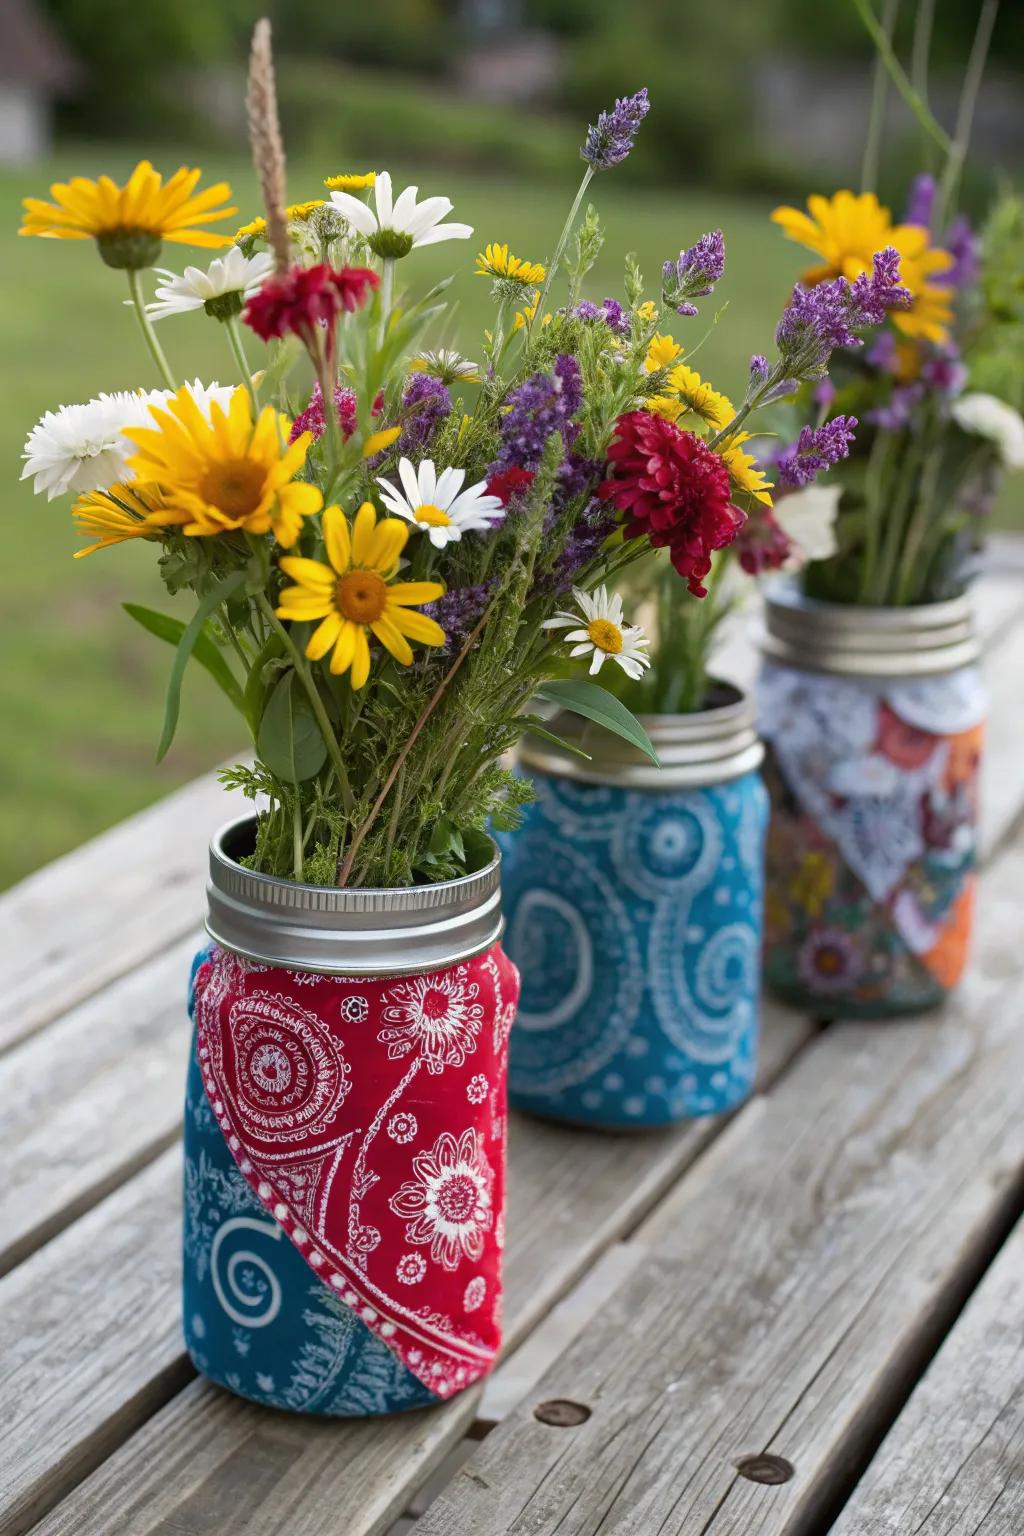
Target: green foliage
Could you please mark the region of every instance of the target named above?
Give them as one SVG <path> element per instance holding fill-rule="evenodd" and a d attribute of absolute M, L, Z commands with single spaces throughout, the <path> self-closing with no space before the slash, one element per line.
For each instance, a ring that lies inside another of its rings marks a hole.
<path fill-rule="evenodd" d="M 288 671 L 280 679 L 270 695 L 262 715 L 256 743 L 258 757 L 274 777 L 289 784 L 299 784 L 319 773 L 327 760 L 328 750 L 310 705 L 302 692 L 294 671 Z"/>

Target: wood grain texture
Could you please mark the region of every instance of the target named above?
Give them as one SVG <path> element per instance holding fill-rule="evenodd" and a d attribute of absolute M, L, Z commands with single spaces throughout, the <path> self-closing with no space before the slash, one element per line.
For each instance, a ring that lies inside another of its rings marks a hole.
<path fill-rule="evenodd" d="M 179 1318 L 180 1154 L 175 1148 L 0 1281 L 0 1359 L 3 1363 L 3 1411 L 0 1420 L 0 1534 L 18 1536 L 184 1384 L 190 1373 L 182 1356 Z"/>
<path fill-rule="evenodd" d="M 189 1036 L 184 997 L 190 958 L 199 940 L 198 936 L 129 974 L 0 1058 L 0 1101 L 3 1105 L 8 1174 L 0 1193 L 0 1275 L 110 1192 L 179 1137 Z"/>
<path fill-rule="evenodd" d="M 811 1536 L 885 1430 L 1021 1204 L 1024 1187 L 1024 1126 L 1015 1089 L 1024 1076 L 1023 991 L 1017 899 L 1024 877 L 1024 850 L 1010 849 L 987 876 L 978 962 L 961 992 L 942 1014 L 909 1022 L 835 1026 L 810 1045 L 772 1092 L 743 1111 L 635 1235 L 652 1253 L 540 1382 L 529 1400 L 492 1433 L 420 1524 L 419 1536 L 762 1536 Z M 793 1462 L 796 1476 L 778 1487 L 754 1483 L 738 1475 L 736 1461 L 765 1452 Z M 567 1399 L 591 1408 L 591 1418 L 574 1429 L 555 1429 L 534 1419 L 532 1408 L 541 1399 Z"/>
<path fill-rule="evenodd" d="M 8 1048 L 200 925 L 209 840 L 215 830 L 249 803 L 231 795 L 209 774 L 54 862 L 0 895 L 0 968 L 5 978 L 4 1007 L 0 1015 L 0 1051 Z"/>
<path fill-rule="evenodd" d="M 997 1258 L 878 1453 L 832 1531 L 832 1536 L 1019 1536 L 1024 1529 L 1024 1224 L 1019 1225 Z"/>
<path fill-rule="evenodd" d="M 33 1536 L 156 1536 L 200 1536 L 223 1531 L 223 1510 L 238 1510 L 230 1535 L 287 1536 L 378 1536 L 403 1512 L 417 1487 L 462 1437 L 475 1418 L 479 1391 L 430 1411 L 387 1421 L 319 1423 L 269 1412 L 231 1398 L 205 1383 L 196 1382 L 172 1400 L 42 1521 Z M 721 1121 L 699 1121 L 666 1133 L 620 1136 L 582 1132 L 513 1116 L 510 1125 L 508 1246 L 505 1253 L 506 1349 L 513 1349 L 610 1244 L 628 1232 L 721 1129 Z M 774 1006 L 767 1010 L 762 1080 L 771 1082 L 813 1033 L 807 1020 Z M 258 1485 L 259 1497 L 244 1492 L 248 1481 Z"/>

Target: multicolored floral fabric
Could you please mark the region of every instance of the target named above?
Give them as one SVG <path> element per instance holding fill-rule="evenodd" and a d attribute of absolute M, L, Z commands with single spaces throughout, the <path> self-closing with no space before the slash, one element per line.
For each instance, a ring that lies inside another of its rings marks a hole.
<path fill-rule="evenodd" d="M 940 1000 L 958 981 L 966 960 L 975 892 L 978 769 L 981 757 L 985 700 L 977 668 L 911 682 L 887 683 L 808 673 L 772 662 L 763 668 L 759 693 L 761 733 L 769 744 L 768 780 L 773 810 L 768 849 L 768 897 L 766 907 L 766 978 L 781 994 L 824 1011 L 867 1016 L 923 1008 Z"/>
<path fill-rule="evenodd" d="M 522 829 L 503 838 L 503 903 L 507 916 L 506 947 L 523 969 L 523 991 L 510 1051 L 510 1100 L 515 1106 L 574 1123 L 632 1127 L 655 1126 L 727 1109 L 747 1096 L 754 1084 L 757 1051 L 764 837 L 769 802 L 758 774 L 697 790 L 653 792 L 584 784 L 542 773 L 532 774 L 538 800 L 528 808 Z"/>
<path fill-rule="evenodd" d="M 290 1299 L 307 1310 L 311 1287 L 322 1312 L 326 1288 L 336 1336 L 341 1307 L 428 1392 L 411 1394 L 418 1401 L 449 1397 L 477 1380 L 493 1363 L 499 1346 L 505 1185 L 505 1088 L 508 1039 L 519 989 L 516 971 L 498 945 L 486 954 L 437 972 L 401 978 L 331 977 L 258 965 L 214 947 L 195 979 L 196 1062 L 221 1145 L 269 1222 L 254 1222 L 241 1203 L 228 1219 L 249 1229 L 275 1227 L 301 1259 L 307 1287 Z M 222 1211 L 239 1202 L 236 1182 L 223 1179 L 223 1160 L 199 1146 L 195 1175 Z M 244 1290 L 246 1261 L 259 1292 L 259 1267 L 251 1255 L 225 1257 L 227 1284 Z M 216 1244 L 224 1226 L 211 1236 L 208 1263 L 216 1292 Z M 252 1328 L 250 1307 L 236 1301 L 234 1307 Z M 282 1302 L 270 1268 L 264 1282 Z"/>

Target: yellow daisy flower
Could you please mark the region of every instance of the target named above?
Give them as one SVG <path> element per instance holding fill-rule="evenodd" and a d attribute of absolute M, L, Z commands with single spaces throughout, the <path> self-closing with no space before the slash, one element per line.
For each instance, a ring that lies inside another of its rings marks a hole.
<path fill-rule="evenodd" d="M 701 378 L 698 372 L 681 362 L 673 367 L 667 377 L 665 389 L 668 396 L 677 398 L 682 407 L 677 415 L 687 412 L 694 414 L 716 431 L 720 431 L 736 415 L 735 408 L 730 400 Z"/>
<path fill-rule="evenodd" d="M 295 480 L 313 437 L 307 432 L 287 447 L 291 422 L 268 405 L 254 423 L 248 390 L 240 385 L 231 396 L 228 412 L 213 400 L 208 420 L 186 387 L 163 405 L 150 407 L 155 427 L 126 429 L 125 434 L 138 448 L 128 464 L 140 481 L 160 486 L 166 522 L 181 525 L 186 536 L 210 536 L 237 530 L 259 535 L 272 531 L 280 544 L 290 548 L 300 533 L 303 518 L 320 510 L 324 498 L 315 486 Z"/>
<path fill-rule="evenodd" d="M 286 216 L 290 222 L 303 222 L 318 208 L 325 206 L 325 199 L 314 199 L 291 205 L 286 208 Z M 249 236 L 264 237 L 266 233 L 266 218 L 260 215 L 236 230 L 233 240 L 237 242 Z"/>
<path fill-rule="evenodd" d="M 395 582 L 394 577 L 411 528 L 400 518 L 385 518 L 378 524 L 373 504 L 365 501 L 358 509 L 351 532 L 346 517 L 337 505 L 325 509 L 322 524 L 328 563 L 300 557 L 282 557 L 281 570 L 297 584 L 282 590 L 277 617 L 295 622 L 321 621 L 306 646 L 306 656 L 318 661 L 333 649 L 329 670 L 336 675 L 349 671 L 352 688 L 359 689 L 366 683 L 370 667 L 369 634 L 374 635 L 397 662 L 408 666 L 414 658 L 409 641 L 432 646 L 443 645 L 446 634 L 435 621 L 411 608 L 436 600 L 445 590 L 439 582 Z"/>
<path fill-rule="evenodd" d="M 645 369 L 649 372 L 653 372 L 668 366 L 682 353 L 682 349 L 669 334 L 655 334 L 650 341 L 644 363 Z"/>
<path fill-rule="evenodd" d="M 374 188 L 377 172 L 371 171 L 364 173 L 345 173 L 325 178 L 324 185 L 327 189 L 353 192 Z"/>
<path fill-rule="evenodd" d="M 933 279 L 953 266 L 952 255 L 932 245 L 926 228 L 912 224 L 893 225 L 890 210 L 881 205 L 874 193 L 856 195 L 842 190 L 829 199 L 816 194 L 808 198 L 808 214 L 792 207 L 778 207 L 770 217 L 782 228 L 786 236 L 822 256 L 824 264 L 804 271 L 801 279 L 810 286 L 840 275 L 851 281 L 871 270 L 874 255 L 891 245 L 900 255 L 900 281 L 912 294 L 910 309 L 892 311 L 893 323 L 906 335 L 942 344 L 950 339 L 953 289 L 933 283 Z"/>
<path fill-rule="evenodd" d="M 50 187 L 53 203 L 30 197 L 23 200 L 25 212 L 19 235 L 64 239 L 95 239 L 102 259 L 113 268 L 139 269 L 155 264 L 164 241 L 218 248 L 231 244 L 231 238 L 197 227 L 229 217 L 238 208 L 219 206 L 232 196 L 228 184 L 222 181 L 194 196 L 202 170 L 182 167 L 165 183 L 147 159 L 139 162 L 123 188 L 106 175 L 94 180 L 78 177 L 67 183 L 55 183 Z"/>
<path fill-rule="evenodd" d="M 546 268 L 540 263 L 527 261 L 510 254 L 509 244 L 488 243 L 483 253 L 477 253 L 475 274 L 511 280 L 526 286 L 535 286 L 543 282 L 546 275 Z"/>
<path fill-rule="evenodd" d="M 75 559 L 135 538 L 158 539 L 166 526 L 161 497 L 156 487 L 141 488 L 136 485 L 117 484 L 107 489 L 91 491 L 80 495 L 70 511 L 78 536 L 96 540 L 86 548 L 77 550 L 74 555 Z"/>
<path fill-rule="evenodd" d="M 772 505 L 771 486 L 752 455 L 744 452 L 742 445 L 751 439 L 751 433 L 739 432 L 723 446 L 715 450 L 727 467 L 734 487 L 768 507 Z"/>

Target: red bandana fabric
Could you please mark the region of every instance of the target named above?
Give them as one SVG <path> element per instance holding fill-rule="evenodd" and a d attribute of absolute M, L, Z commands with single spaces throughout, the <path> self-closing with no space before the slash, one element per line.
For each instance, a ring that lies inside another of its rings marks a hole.
<path fill-rule="evenodd" d="M 196 977 L 197 1046 L 206 1092 L 232 1155 L 251 1188 L 310 1266 L 425 1385 L 445 1399 L 484 1375 L 494 1363 L 501 1336 L 501 1252 L 504 1238 L 507 1053 L 520 976 L 498 945 L 483 955 L 433 973 L 394 978 L 324 976 L 259 965 L 216 948 Z"/>

